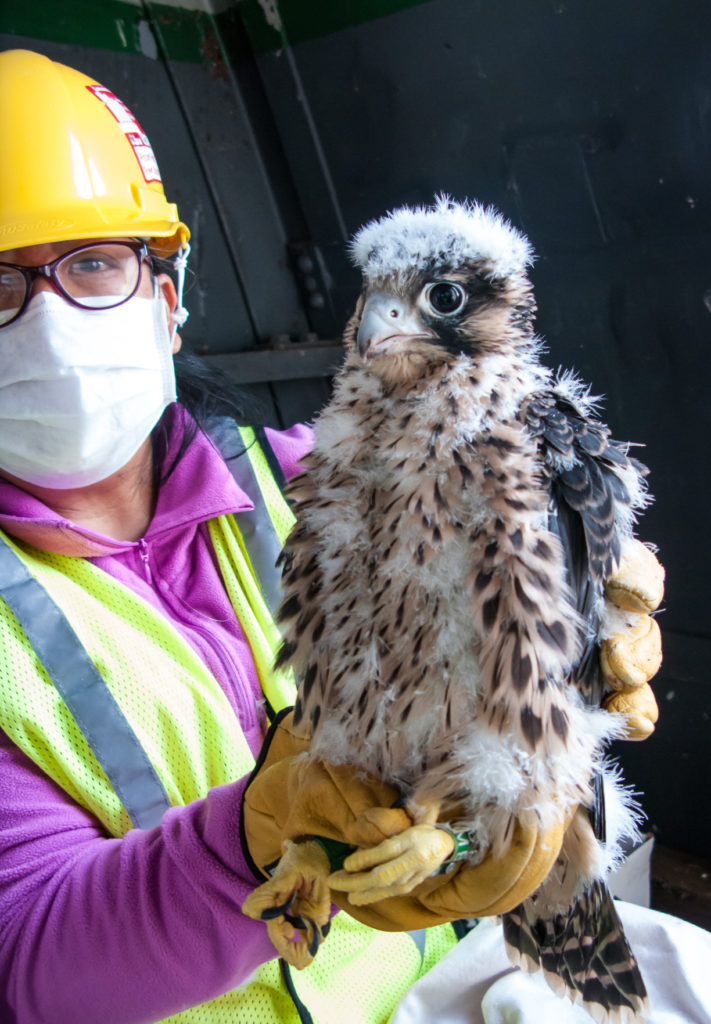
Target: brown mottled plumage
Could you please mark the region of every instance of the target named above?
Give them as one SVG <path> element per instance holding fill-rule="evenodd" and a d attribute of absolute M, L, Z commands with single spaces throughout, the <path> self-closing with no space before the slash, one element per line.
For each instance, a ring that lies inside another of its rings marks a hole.
<path fill-rule="evenodd" d="M 430 808 L 471 836 L 474 862 L 490 846 L 498 857 L 509 848 L 514 818 L 547 828 L 579 804 L 592 809 L 593 826 L 602 839 L 601 745 L 619 730 L 614 718 L 598 709 L 602 694 L 595 644 L 602 604 L 602 580 L 619 558 L 621 540 L 632 532 L 632 509 L 644 503 L 641 469 L 609 435 L 580 384 L 567 375 L 556 380 L 541 364 L 532 322 L 535 304 L 525 269 L 531 257 L 527 241 L 492 211 L 441 201 L 427 210 L 402 209 L 362 229 L 354 241 L 353 252 L 364 273 L 365 289 L 344 336 L 349 356 L 336 382 L 333 399 L 316 422 L 316 445 L 304 473 L 289 487 L 298 521 L 283 554 L 285 597 L 278 615 L 286 630 L 280 663 L 293 666 L 300 681 L 296 718 L 311 735 L 311 753 L 331 762 L 356 764 L 398 785 L 415 815 Z M 537 966 L 602 1020 L 632 1020 L 646 1008 L 645 991 L 604 884 L 605 860 L 586 813 L 579 810 L 556 868 L 539 892 L 505 919 L 505 934 L 513 955 L 524 966 Z"/>

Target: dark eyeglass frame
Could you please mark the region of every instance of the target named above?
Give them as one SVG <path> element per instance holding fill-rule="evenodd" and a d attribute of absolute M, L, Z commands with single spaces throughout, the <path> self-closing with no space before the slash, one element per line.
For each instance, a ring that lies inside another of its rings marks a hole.
<path fill-rule="evenodd" d="M 115 308 L 125 303 L 135 295 L 141 283 L 141 267 L 144 261 L 152 268 L 150 252 L 146 243 L 138 240 L 97 239 L 96 241 L 69 250 L 47 264 L 30 267 L 7 262 L 0 260 L 0 268 L 7 267 L 20 272 L 25 280 L 25 296 L 16 314 L 10 319 L 0 324 L 0 330 L 17 321 L 27 308 L 35 279 L 39 277 L 50 281 L 53 287 L 64 299 L 77 308 L 96 310 L 100 311 Z M 138 264 L 138 271 L 136 283 L 130 294 L 107 306 L 97 307 L 86 306 L 69 294 L 62 285 L 57 275 L 57 266 L 69 257 L 108 244 L 114 245 L 118 244 L 134 250 Z"/>

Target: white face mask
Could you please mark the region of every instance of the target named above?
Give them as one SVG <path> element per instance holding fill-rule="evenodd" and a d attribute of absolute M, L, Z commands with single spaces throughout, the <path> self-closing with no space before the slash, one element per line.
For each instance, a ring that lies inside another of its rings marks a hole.
<path fill-rule="evenodd" d="M 74 307 L 58 295 L 45 290 L 34 296 L 19 320 L 0 331 L 0 468 L 28 483 L 51 488 L 84 487 L 104 479 L 126 465 L 149 435 L 165 407 L 177 398 L 170 340 L 164 301 L 156 288 L 154 298 L 135 297 L 114 309 L 88 310 Z"/>

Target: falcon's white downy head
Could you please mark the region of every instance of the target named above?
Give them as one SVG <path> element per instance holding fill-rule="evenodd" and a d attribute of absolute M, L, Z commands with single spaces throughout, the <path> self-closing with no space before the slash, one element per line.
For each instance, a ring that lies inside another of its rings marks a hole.
<path fill-rule="evenodd" d="M 401 207 L 363 226 L 353 238 L 350 247 L 352 257 L 369 283 L 393 275 L 406 276 L 415 267 L 428 267 L 435 271 L 476 264 L 486 265 L 491 277 L 505 277 L 524 272 L 534 259 L 532 247 L 526 238 L 492 207 L 485 207 L 475 202 L 458 203 L 445 196 L 438 196 L 433 206 Z"/>
<path fill-rule="evenodd" d="M 391 383 L 411 383 L 434 367 L 462 356 L 532 351 L 536 348 L 532 325 L 535 303 L 526 272 L 534 257 L 529 241 L 494 210 L 471 202 L 457 203 L 441 195 L 431 207 L 402 207 L 362 227 L 351 242 L 351 255 L 364 274 L 364 289 L 355 314 L 346 331 L 345 342 L 375 374 Z"/>

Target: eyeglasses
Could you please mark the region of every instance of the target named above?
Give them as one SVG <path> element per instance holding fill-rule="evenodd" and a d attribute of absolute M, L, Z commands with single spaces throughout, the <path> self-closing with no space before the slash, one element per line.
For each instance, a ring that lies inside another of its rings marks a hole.
<path fill-rule="evenodd" d="M 42 266 L 27 267 L 0 261 L 0 329 L 9 325 L 20 317 L 27 307 L 35 278 L 42 277 L 50 281 L 55 289 L 71 304 L 84 309 L 109 309 L 120 305 L 135 295 L 140 283 L 142 262 L 150 260 L 147 245 L 139 241 L 96 243 L 79 247 Z"/>

